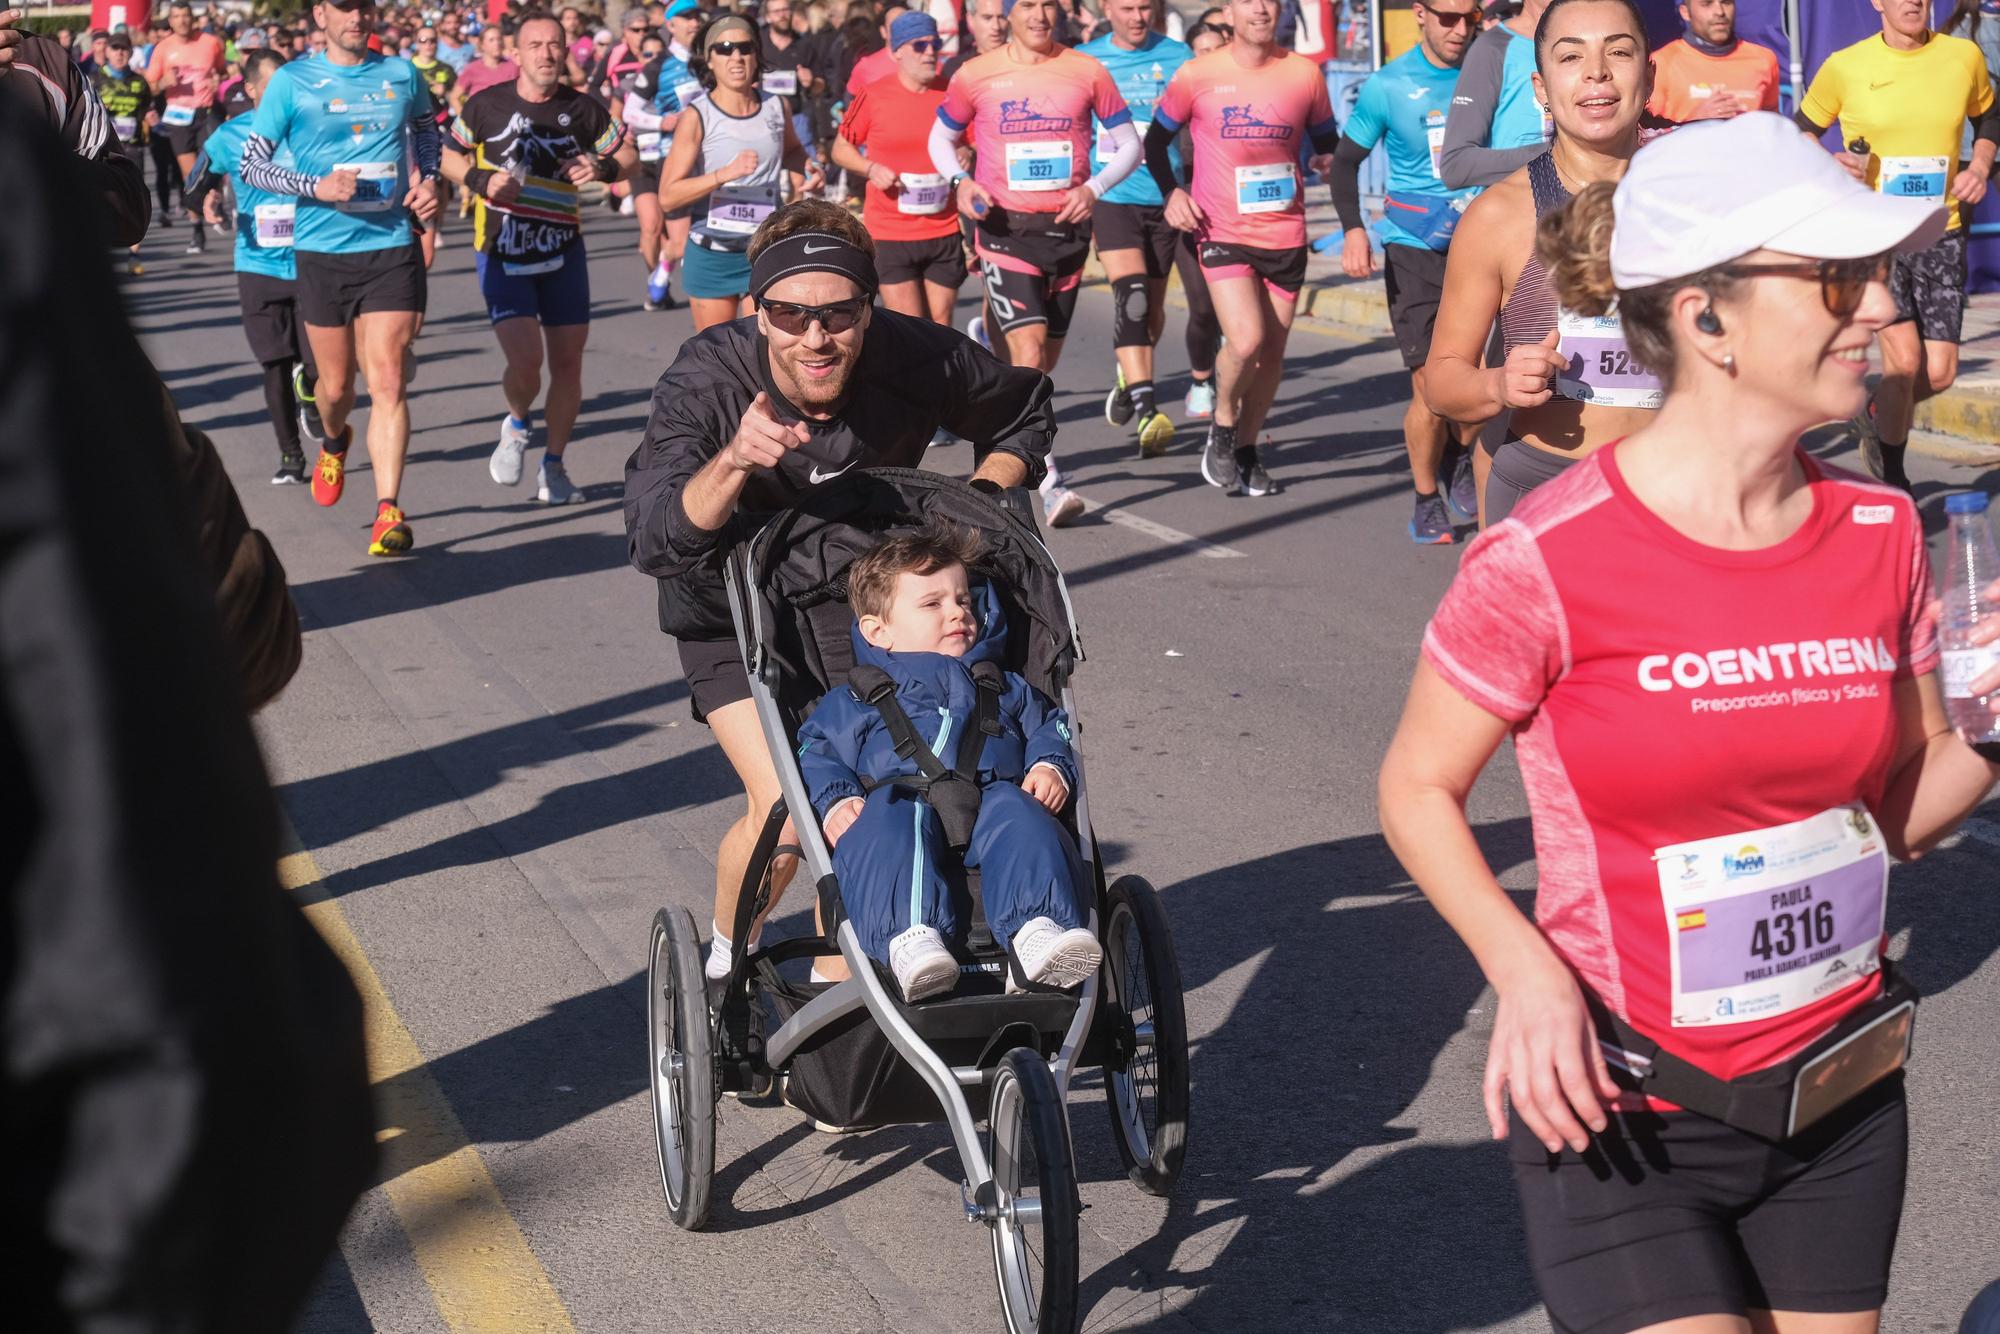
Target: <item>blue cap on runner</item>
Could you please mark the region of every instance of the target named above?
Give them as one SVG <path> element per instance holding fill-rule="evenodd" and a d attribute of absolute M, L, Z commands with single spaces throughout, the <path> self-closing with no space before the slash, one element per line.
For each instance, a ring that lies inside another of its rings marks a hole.
<path fill-rule="evenodd" d="M 668 19 L 696 14 L 698 10 L 697 0 L 673 0 L 666 10 L 664 17 Z"/>
<path fill-rule="evenodd" d="M 910 41 L 926 37 L 935 39 L 939 37 L 939 29 L 935 19 L 925 13 L 908 11 L 895 18 L 890 29 L 890 49 L 897 50 Z"/>

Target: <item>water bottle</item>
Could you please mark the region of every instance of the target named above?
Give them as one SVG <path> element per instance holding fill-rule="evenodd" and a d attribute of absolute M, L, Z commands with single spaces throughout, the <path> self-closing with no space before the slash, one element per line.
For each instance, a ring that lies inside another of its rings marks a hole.
<path fill-rule="evenodd" d="M 2000 605 L 1983 594 L 2000 576 L 2000 552 L 1987 516 L 1989 496 L 1975 491 L 1949 495 L 1944 503 L 1950 526 L 1950 564 L 1945 576 L 1943 621 L 1941 625 L 1942 675 L 1947 713 L 1956 730 L 1970 742 L 2000 741 L 2000 722 L 1990 708 L 2000 692 L 1979 696 L 1971 694 L 1971 683 L 2000 663 L 2000 642 L 1977 646 L 1968 642 L 1971 630 L 1982 618 L 2000 614 Z"/>

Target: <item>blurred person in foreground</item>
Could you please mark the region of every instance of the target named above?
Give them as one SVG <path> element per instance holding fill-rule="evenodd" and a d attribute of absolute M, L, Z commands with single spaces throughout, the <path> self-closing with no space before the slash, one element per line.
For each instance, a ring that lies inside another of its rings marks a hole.
<path fill-rule="evenodd" d="M 243 708 L 247 686 L 232 665 L 175 480 L 168 405 L 125 323 L 104 258 L 111 238 L 68 156 L 17 100 L 0 96 L 0 230 L 0 447 L 0 773 L 10 815 L 0 839 L 0 991 L 5 1130 L 13 1143 L 33 1146 L 10 1171 L 7 1198 L 15 1271 L 10 1327 L 94 1331 L 273 1330 L 287 1327 L 316 1278 L 350 1204 L 367 1184 L 373 1156 L 359 1005 L 342 968 L 278 888 L 279 818 Z"/>

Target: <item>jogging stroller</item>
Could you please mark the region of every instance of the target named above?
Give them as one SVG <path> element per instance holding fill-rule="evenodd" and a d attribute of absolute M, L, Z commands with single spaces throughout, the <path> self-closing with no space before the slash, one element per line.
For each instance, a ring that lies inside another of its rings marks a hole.
<path fill-rule="evenodd" d="M 797 728 L 821 696 L 844 683 L 852 660 L 846 581 L 849 564 L 885 536 L 943 518 L 978 530 L 986 551 L 972 577 L 990 582 L 1007 613 L 1006 664 L 1066 707 L 1083 750 L 1069 677 L 1082 655 L 1064 580 L 1029 519 L 960 481 L 911 470 L 855 471 L 811 493 L 725 557 L 727 598 L 783 796 L 766 817 L 748 867 L 732 941 L 744 942 L 770 898 L 770 875 L 788 813 L 794 814 L 802 868 L 794 883 L 814 885 L 825 933 L 735 952 L 725 982 L 707 983 L 695 920 L 684 908 L 661 909 L 651 928 L 647 1000 L 651 1088 L 663 1189 L 675 1223 L 699 1230 L 710 1211 L 716 1103 L 723 1091 L 754 1091 L 784 1079 L 786 1100 L 817 1120 L 848 1128 L 945 1121 L 962 1162 L 965 1217 L 988 1227 L 999 1293 L 1010 1334 L 1069 1334 L 1077 1323 L 1079 1194 L 1064 1099 L 1079 1064 L 1103 1067 L 1115 1140 L 1129 1178 L 1148 1193 L 1167 1194 L 1181 1171 L 1188 1112 L 1187 1037 L 1177 961 L 1165 916 L 1152 886 L 1131 874 L 1107 885 L 1093 835 L 1083 774 L 1063 818 L 1076 842 L 1094 898 L 1091 925 L 1104 945 L 1105 965 L 1076 992 L 1005 991 L 1006 956 L 986 926 L 977 873 L 951 867 L 947 877 L 970 898 L 972 924 L 954 991 L 909 1005 L 860 948 L 796 761 Z M 803 985 L 779 974 L 786 961 L 842 955 L 851 980 Z M 751 1019 L 756 992 L 771 1006 L 773 1030 L 763 1036 Z"/>

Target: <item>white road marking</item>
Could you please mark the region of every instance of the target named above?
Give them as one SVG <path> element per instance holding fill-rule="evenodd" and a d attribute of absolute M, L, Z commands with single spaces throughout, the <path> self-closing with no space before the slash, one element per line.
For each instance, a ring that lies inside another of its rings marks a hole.
<path fill-rule="evenodd" d="M 1168 546 L 1180 548 L 1200 556 L 1212 558 L 1244 558 L 1245 553 L 1230 547 L 1209 543 L 1178 530 L 1146 518 L 1133 511 L 1095 501 L 1081 492 L 1072 490 L 1083 502 L 1087 512 L 1100 513 L 1105 520 L 1132 529 Z"/>

